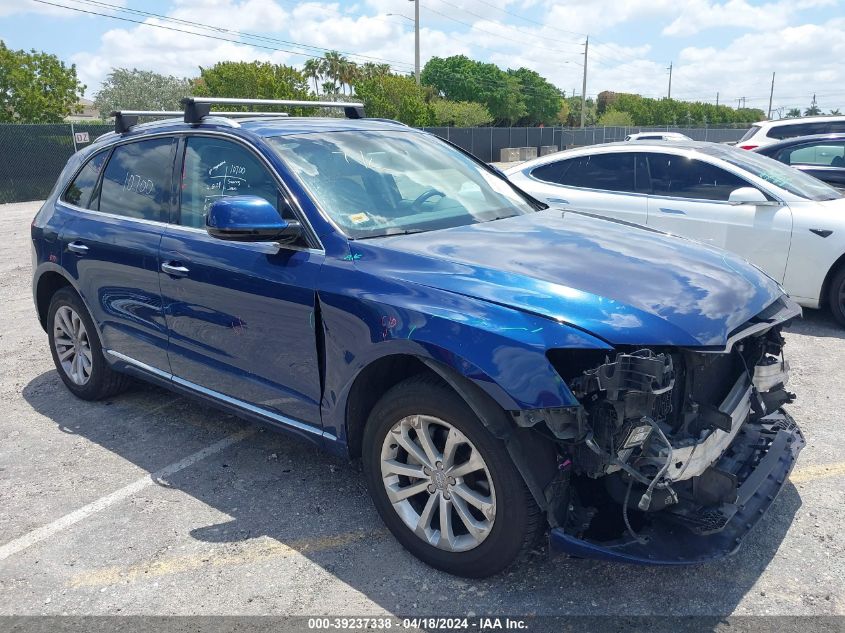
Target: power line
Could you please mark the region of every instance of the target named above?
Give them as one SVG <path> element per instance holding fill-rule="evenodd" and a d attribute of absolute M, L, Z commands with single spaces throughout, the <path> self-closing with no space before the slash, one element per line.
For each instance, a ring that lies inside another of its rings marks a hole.
<path fill-rule="evenodd" d="M 282 39 L 245 32 L 241 32 L 212 25 L 182 19 L 150 12 L 111 4 L 97 0 L 70 0 L 79 3 L 84 3 L 102 8 L 155 18 L 188 26 L 205 29 L 258 40 L 295 46 L 316 51 L 329 52 L 334 50 Z M 61 5 L 41 0 L 33 0 L 38 2 L 68 9 L 136 23 L 148 26 L 158 26 L 145 21 L 141 22 L 107 14 L 99 13 L 65 5 Z M 412 65 L 403 62 L 355 53 L 336 51 L 344 55 L 357 58 L 411 67 Z M 303 53 L 297 53 L 283 49 L 272 49 L 304 56 L 310 56 Z M 242 44 L 259 46 L 250 42 L 237 42 Z M 194 34 L 204 36 L 203 34 L 190 32 Z"/>

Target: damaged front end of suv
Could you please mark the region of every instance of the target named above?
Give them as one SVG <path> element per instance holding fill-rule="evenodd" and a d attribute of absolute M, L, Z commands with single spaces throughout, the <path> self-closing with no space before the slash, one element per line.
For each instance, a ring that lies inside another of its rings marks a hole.
<path fill-rule="evenodd" d="M 724 348 L 698 348 L 618 346 L 610 353 L 594 350 L 551 350 L 548 355 L 580 406 L 513 413 L 516 424 L 546 433 L 557 445 L 559 465 L 557 477 L 546 489 L 552 548 L 575 556 L 654 564 L 687 564 L 716 559 L 734 552 L 780 491 L 804 443 L 800 430 L 782 406 L 795 398 L 787 389 L 789 366 L 783 355 L 782 330 L 800 311 L 785 297 L 733 333 Z"/>

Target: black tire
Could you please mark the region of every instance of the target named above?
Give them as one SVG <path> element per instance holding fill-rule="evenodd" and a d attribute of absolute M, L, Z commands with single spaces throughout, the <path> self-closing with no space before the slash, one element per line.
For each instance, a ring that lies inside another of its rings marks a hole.
<path fill-rule="evenodd" d="M 828 301 L 830 310 L 834 318 L 841 326 L 845 327 L 845 266 L 841 266 L 837 272 L 832 277 L 829 289 Z"/>
<path fill-rule="evenodd" d="M 87 309 L 78 294 L 72 288 L 66 287 L 58 290 L 51 299 L 47 319 L 47 327 L 50 350 L 57 372 L 68 389 L 76 396 L 84 400 L 100 400 L 117 394 L 125 389 L 131 381 L 129 377 L 113 370 L 106 361 L 103 355 L 101 342 L 96 329 Z M 63 307 L 68 307 L 80 317 L 85 329 L 91 353 L 91 365 L 89 377 L 84 384 L 77 384 L 70 376 L 59 360 L 55 337 L 55 324 L 56 313 Z"/>
<path fill-rule="evenodd" d="M 504 443 L 491 435 L 464 400 L 436 377 L 424 375 L 409 378 L 389 390 L 374 407 L 365 429 L 363 441 L 363 468 L 372 499 L 383 521 L 402 545 L 415 556 L 430 566 L 458 576 L 480 578 L 496 574 L 510 565 L 526 550 L 535 544 L 545 525 L 542 514 L 510 457 Z M 419 537 L 406 525 L 388 498 L 381 472 L 381 451 L 386 436 L 400 420 L 413 415 L 433 416 L 447 422 L 461 432 L 477 449 L 489 472 L 495 492 L 495 518 L 486 538 L 472 549 L 457 552 L 440 549 Z"/>

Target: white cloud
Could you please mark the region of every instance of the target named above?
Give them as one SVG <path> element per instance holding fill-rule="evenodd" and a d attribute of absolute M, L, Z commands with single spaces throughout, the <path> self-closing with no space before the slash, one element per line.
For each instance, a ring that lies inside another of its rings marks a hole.
<path fill-rule="evenodd" d="M 681 15 L 664 28 L 662 34 L 672 36 L 689 36 L 710 28 L 738 28 L 744 30 L 767 31 L 786 27 L 793 21 L 798 13 L 808 9 L 835 5 L 837 0 L 784 0 L 772 3 L 753 5 L 745 0 L 729 0 L 725 2 L 711 2 L 707 0 L 687 0 L 678 6 L 682 8 Z"/>

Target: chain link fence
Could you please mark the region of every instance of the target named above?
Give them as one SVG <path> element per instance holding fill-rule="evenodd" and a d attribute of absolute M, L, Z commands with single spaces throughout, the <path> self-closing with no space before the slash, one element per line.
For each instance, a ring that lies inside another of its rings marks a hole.
<path fill-rule="evenodd" d="M 113 130 L 113 125 L 64 123 L 60 124 L 0 124 L 0 203 L 14 202 L 44 199 L 48 196 L 59 174 L 72 154 L 88 144 L 100 135 Z"/>
<path fill-rule="evenodd" d="M 64 165 L 72 154 L 101 135 L 114 129 L 110 124 L 63 123 L 59 124 L 0 124 L 0 204 L 4 203 L 43 199 L 47 197 Z M 716 142 L 735 142 L 745 133 L 745 129 L 681 128 L 598 127 L 580 129 L 552 127 L 472 128 L 445 128 L 423 128 L 461 147 L 488 162 L 499 162 L 502 148 L 516 148 L 553 146 L 559 149 L 624 140 L 629 133 L 653 131 L 678 131 L 696 140 Z"/>
<path fill-rule="evenodd" d="M 596 127 L 590 128 L 526 127 L 497 128 L 493 127 L 468 128 L 431 127 L 424 129 L 461 147 L 487 162 L 499 162 L 502 148 L 512 148 L 554 146 L 559 150 L 575 147 L 619 141 L 623 141 L 628 134 L 643 132 L 677 132 L 688 136 L 694 140 L 721 143 L 738 141 L 745 133 L 747 128 L 732 129 L 726 128 L 638 127 Z"/>

